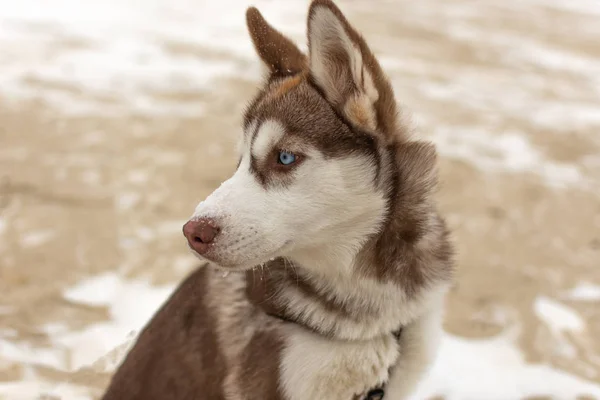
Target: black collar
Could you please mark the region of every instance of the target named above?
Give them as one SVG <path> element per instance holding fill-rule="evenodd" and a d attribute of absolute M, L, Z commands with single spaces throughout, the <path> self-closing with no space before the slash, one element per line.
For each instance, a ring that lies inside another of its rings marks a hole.
<path fill-rule="evenodd" d="M 317 334 L 322 335 L 322 333 L 315 329 L 311 327 L 301 323 L 295 320 L 285 316 L 273 313 L 267 313 L 267 315 L 285 322 L 299 325 Z M 383 400 L 385 393 L 385 383 L 379 387 L 369 391 L 366 396 L 363 400 Z M 400 340 L 403 331 L 403 327 L 401 326 L 396 330 L 392 332 L 392 334 L 398 342 Z"/>
<path fill-rule="evenodd" d="M 383 389 L 376 389 L 369 391 L 369 392 L 364 399 L 365 400 L 380 400 L 384 399 L 384 397 L 385 393 Z"/>
<path fill-rule="evenodd" d="M 369 391 L 364 400 L 382 400 L 384 399 L 385 391 L 385 384 L 383 384 L 383 385 L 375 389 Z M 397 341 L 400 341 L 401 335 L 402 335 L 403 327 L 399 327 L 396 331 L 392 332 L 393 336 L 395 337 Z"/>

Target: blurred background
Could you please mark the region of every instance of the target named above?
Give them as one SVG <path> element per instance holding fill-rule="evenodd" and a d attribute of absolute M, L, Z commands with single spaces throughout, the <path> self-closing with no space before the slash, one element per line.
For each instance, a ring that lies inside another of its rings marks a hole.
<path fill-rule="evenodd" d="M 185 244 L 180 228 L 198 203 L 235 170 L 234 143 L 240 133 L 241 111 L 260 82 L 260 66 L 245 30 L 244 9 L 254 3 L 268 20 L 305 46 L 305 22 L 308 0 L 18 0 L 0 0 L 0 399 L 97 399 L 138 331 L 178 283 L 197 265 Z M 365 37 L 393 81 L 397 96 L 416 127 L 416 135 L 437 143 L 441 157 L 440 205 L 454 232 L 459 255 L 457 279 L 447 304 L 446 334 L 438 361 L 414 399 L 480 400 L 545 399 L 600 399 L 600 0 L 337 0 L 338 4 Z"/>

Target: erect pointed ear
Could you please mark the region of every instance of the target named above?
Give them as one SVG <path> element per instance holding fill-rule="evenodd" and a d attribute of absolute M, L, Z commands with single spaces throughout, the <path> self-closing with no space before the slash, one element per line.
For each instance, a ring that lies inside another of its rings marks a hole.
<path fill-rule="evenodd" d="M 360 34 L 352 27 L 339 9 L 329 0 L 314 0 L 310 6 L 308 19 L 309 69 L 313 80 L 321 89 L 329 102 L 341 113 L 353 123 L 364 129 L 374 130 L 386 134 L 393 134 L 396 130 L 397 117 L 396 104 L 392 88 L 375 57 Z"/>
<path fill-rule="evenodd" d="M 258 54 L 271 74 L 284 76 L 289 75 L 293 75 L 306 69 L 307 63 L 306 57 L 292 41 L 271 26 L 263 17 L 257 8 L 251 6 L 246 13 L 247 26 L 255 48 Z"/>

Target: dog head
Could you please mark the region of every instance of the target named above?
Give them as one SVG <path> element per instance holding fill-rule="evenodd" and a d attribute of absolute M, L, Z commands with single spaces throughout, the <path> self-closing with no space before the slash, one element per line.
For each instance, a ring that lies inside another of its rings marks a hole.
<path fill-rule="evenodd" d="M 245 112 L 238 167 L 234 175 L 197 206 L 193 216 L 183 229 L 190 246 L 196 254 L 220 267 L 237 270 L 248 269 L 277 257 L 286 257 L 298 261 L 333 259 L 342 262 L 357 252 L 369 238 L 381 231 L 390 213 L 391 199 L 398 190 L 397 155 L 401 146 L 405 152 L 422 152 L 416 156 L 431 159 L 432 147 L 406 145 L 405 132 L 398 122 L 396 104 L 391 86 L 366 42 L 349 23 L 337 7 L 330 0 L 314 0 L 310 7 L 308 17 L 308 55 L 303 54 L 294 43 L 267 23 L 256 8 L 247 10 L 247 25 L 256 50 L 268 72 L 266 83 Z M 423 177 L 423 168 L 416 173 Z"/>

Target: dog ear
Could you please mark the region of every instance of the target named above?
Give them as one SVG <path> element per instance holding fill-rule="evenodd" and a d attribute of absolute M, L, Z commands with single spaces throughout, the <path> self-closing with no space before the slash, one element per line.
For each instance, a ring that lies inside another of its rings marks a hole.
<path fill-rule="evenodd" d="M 329 102 L 343 115 L 353 123 L 362 128 L 387 134 L 391 134 L 397 130 L 397 111 L 392 87 L 375 57 L 360 34 L 352 27 L 339 9 L 329 0 L 314 0 L 310 7 L 308 17 L 309 67 L 311 78 L 320 88 Z"/>
<path fill-rule="evenodd" d="M 307 63 L 306 57 L 298 47 L 289 39 L 269 24 L 264 18 L 257 8 L 251 7 L 247 9 L 246 16 L 247 27 L 256 50 L 261 59 L 269 71 L 271 75 L 287 76 L 296 74 L 306 69 Z"/>

